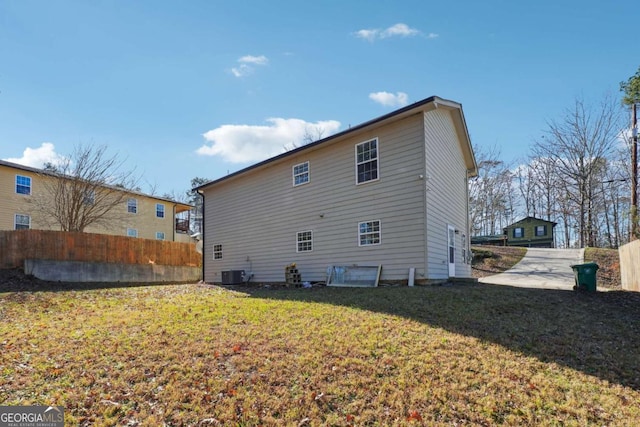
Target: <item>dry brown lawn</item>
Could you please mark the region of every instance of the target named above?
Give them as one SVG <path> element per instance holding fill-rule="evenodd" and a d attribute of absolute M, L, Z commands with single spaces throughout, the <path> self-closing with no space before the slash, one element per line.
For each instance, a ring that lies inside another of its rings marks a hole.
<path fill-rule="evenodd" d="M 67 425 L 98 426 L 224 426 L 499 425 L 631 426 L 640 424 L 640 328 L 640 295 L 615 291 L 592 294 L 479 285 L 422 287 L 386 287 L 367 289 L 323 288 L 274 290 L 188 285 L 84 289 L 48 284 L 53 290 L 10 292 L 0 282 L 0 403 L 7 405 L 63 405 Z"/>

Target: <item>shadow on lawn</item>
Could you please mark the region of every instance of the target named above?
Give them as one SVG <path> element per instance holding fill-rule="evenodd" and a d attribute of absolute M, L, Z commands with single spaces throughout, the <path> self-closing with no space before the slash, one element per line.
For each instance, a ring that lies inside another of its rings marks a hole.
<path fill-rule="evenodd" d="M 70 291 L 74 290 L 78 291 L 87 290 L 121 288 L 166 285 L 175 285 L 175 282 L 167 283 L 146 283 L 110 282 L 52 282 L 40 280 L 33 276 L 24 274 L 22 269 L 15 268 L 13 269 L 0 269 L 0 294 L 8 292 L 51 292 Z"/>
<path fill-rule="evenodd" d="M 252 297 L 324 303 L 401 316 L 453 332 L 496 343 L 516 352 L 535 357 L 544 362 L 554 362 L 600 378 L 607 381 L 640 390 L 640 293 L 618 291 L 589 293 L 558 290 L 546 290 L 481 284 L 477 285 L 452 285 L 429 287 L 384 287 L 368 289 L 340 288 L 324 288 L 285 290 L 241 289 Z"/>

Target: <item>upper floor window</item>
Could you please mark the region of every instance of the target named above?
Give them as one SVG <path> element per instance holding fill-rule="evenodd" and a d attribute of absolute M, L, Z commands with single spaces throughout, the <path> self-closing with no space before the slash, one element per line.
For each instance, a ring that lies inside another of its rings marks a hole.
<path fill-rule="evenodd" d="M 356 182 L 358 184 L 379 179 L 378 178 L 379 173 L 378 154 L 378 138 L 373 139 L 356 145 Z"/>
<path fill-rule="evenodd" d="M 163 232 L 156 232 L 156 239 L 159 240 L 165 240 L 165 233 Z"/>
<path fill-rule="evenodd" d="M 218 260 L 223 259 L 223 251 L 222 244 L 214 244 L 213 247 L 213 258 L 214 260 Z"/>
<path fill-rule="evenodd" d="M 540 236 L 544 236 L 547 234 L 546 229 L 546 225 L 539 225 L 535 227 L 535 236 L 539 237 Z"/>
<path fill-rule="evenodd" d="M 293 166 L 293 185 L 295 186 L 303 184 L 309 182 L 309 161 Z"/>
<path fill-rule="evenodd" d="M 159 218 L 164 218 L 165 216 L 165 206 L 162 204 L 158 203 L 157 205 L 156 203 L 156 216 Z"/>
<path fill-rule="evenodd" d="M 127 231 L 127 236 L 130 237 L 138 237 L 138 233 L 137 229 L 128 228 Z"/>
<path fill-rule="evenodd" d="M 312 231 L 297 232 L 297 247 L 296 252 L 303 252 L 312 251 L 313 247 L 313 236 Z"/>
<path fill-rule="evenodd" d="M 29 195 L 31 194 L 31 178 L 27 176 L 16 175 L 16 193 L 20 194 Z"/>
<path fill-rule="evenodd" d="M 524 236 L 524 228 L 522 227 L 518 227 L 513 229 L 513 237 L 516 238 L 523 238 Z"/>
<path fill-rule="evenodd" d="M 127 202 L 127 212 L 132 213 L 137 213 L 137 199 L 133 198 L 129 198 Z"/>
<path fill-rule="evenodd" d="M 95 191 L 93 190 L 87 190 L 85 193 L 83 202 L 86 204 L 91 205 L 95 203 Z"/>
<path fill-rule="evenodd" d="M 372 221 L 360 222 L 358 226 L 358 230 L 359 246 L 373 245 L 377 245 L 381 243 L 381 228 L 379 219 Z"/>
<path fill-rule="evenodd" d="M 15 220 L 14 224 L 15 226 L 15 230 L 26 229 L 30 229 L 30 216 L 28 215 L 16 214 L 15 216 Z"/>

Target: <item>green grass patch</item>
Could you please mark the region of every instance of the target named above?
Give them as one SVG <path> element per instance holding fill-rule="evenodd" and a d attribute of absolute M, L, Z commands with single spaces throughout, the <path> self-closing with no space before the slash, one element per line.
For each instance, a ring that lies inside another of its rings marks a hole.
<path fill-rule="evenodd" d="M 369 289 L 325 288 L 286 290 L 233 290 L 195 285 L 61 291 L 0 293 L 0 402 L 6 405 L 63 405 L 67 425 L 235 425 L 461 425 L 636 425 L 640 419 L 640 338 L 636 320 L 640 318 L 640 296 L 622 291 L 592 294 L 495 286 L 387 287 Z"/>

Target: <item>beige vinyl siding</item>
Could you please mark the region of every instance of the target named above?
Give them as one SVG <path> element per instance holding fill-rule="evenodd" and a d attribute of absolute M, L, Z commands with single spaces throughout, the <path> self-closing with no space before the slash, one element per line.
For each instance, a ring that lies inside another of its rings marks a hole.
<path fill-rule="evenodd" d="M 136 198 L 138 202 L 137 215 L 127 212 L 126 198 L 121 205 L 111 213 L 108 225 L 94 225 L 87 227 L 86 232 L 118 235 L 126 235 L 129 228 L 138 230 L 138 238 L 156 239 L 156 232 L 163 232 L 166 240 L 172 240 L 184 242 L 190 242 L 191 240 L 188 234 L 174 234 L 175 220 L 174 203 L 157 199 L 141 194 L 133 194 L 130 198 Z M 31 215 L 31 229 L 49 229 L 42 221 L 38 221 L 39 214 L 33 211 L 33 206 L 29 201 L 44 190 L 43 180 L 56 178 L 45 176 L 29 171 L 0 164 L 0 200 L 4 201 L 0 205 L 0 230 L 10 230 L 14 229 L 15 214 Z M 16 175 L 27 176 L 31 178 L 32 195 L 16 194 Z M 161 203 L 165 205 L 165 218 L 156 218 L 156 203 Z"/>
<path fill-rule="evenodd" d="M 328 265 L 368 265 L 383 264 L 382 279 L 407 279 L 409 267 L 417 267 L 418 277 L 424 274 L 425 241 L 424 222 L 424 181 L 418 177 L 424 173 L 421 115 L 414 115 L 388 126 L 364 132 L 302 152 L 260 169 L 253 170 L 205 188 L 205 281 L 220 281 L 223 270 L 245 270 L 254 272 L 254 281 L 284 282 L 284 266 L 296 262 L 304 281 L 325 280 Z M 378 137 L 379 180 L 356 185 L 355 144 Z M 358 247 L 358 222 L 380 220 L 382 245 Z M 309 161 L 310 183 L 296 187 L 292 186 L 292 166 Z M 296 253 L 296 232 L 313 231 L 313 251 Z M 224 259 L 213 261 L 213 244 L 223 244 Z"/>
<path fill-rule="evenodd" d="M 27 215 L 31 216 L 31 228 L 36 228 L 37 224 L 35 223 L 30 211 L 29 199 L 33 196 L 16 193 L 16 175 L 31 177 L 31 189 L 32 195 L 38 188 L 38 180 L 36 174 L 30 172 L 17 169 L 0 166 L 0 229 L 5 230 L 13 230 L 15 225 L 15 214 Z"/>
<path fill-rule="evenodd" d="M 467 211 L 467 175 L 461 147 L 455 130 L 450 111 L 444 108 L 428 111 L 424 116 L 426 173 L 428 177 L 427 184 L 426 212 L 427 234 L 427 267 L 429 279 L 441 279 L 449 277 L 448 266 L 448 243 L 447 226 L 452 224 L 459 233 L 455 235 L 455 251 L 456 277 L 469 277 L 471 273 L 470 266 L 462 258 L 462 234 L 466 235 L 468 240 L 468 220 L 465 215 Z"/>

